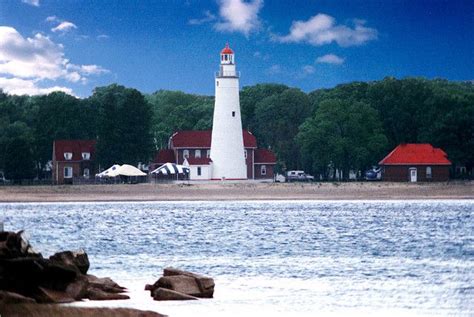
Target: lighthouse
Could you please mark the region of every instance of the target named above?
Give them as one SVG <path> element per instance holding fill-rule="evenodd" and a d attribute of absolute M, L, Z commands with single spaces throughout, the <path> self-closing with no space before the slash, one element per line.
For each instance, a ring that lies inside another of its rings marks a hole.
<path fill-rule="evenodd" d="M 217 180 L 247 179 L 247 170 L 245 159 L 242 127 L 241 118 L 239 94 L 239 74 L 236 69 L 234 54 L 227 43 L 225 47 L 220 54 L 220 68 L 215 77 L 215 102 L 211 143 L 210 157 L 213 163 L 212 170 L 212 179 Z"/>

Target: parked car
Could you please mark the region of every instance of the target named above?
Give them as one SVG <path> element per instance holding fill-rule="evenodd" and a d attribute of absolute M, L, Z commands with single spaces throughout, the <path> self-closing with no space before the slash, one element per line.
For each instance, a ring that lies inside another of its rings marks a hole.
<path fill-rule="evenodd" d="M 370 181 L 374 181 L 381 180 L 381 168 L 374 167 L 371 169 L 366 171 L 365 174 L 365 180 Z"/>
<path fill-rule="evenodd" d="M 295 170 L 293 171 L 288 171 L 287 174 L 287 180 L 288 182 L 295 181 L 314 181 L 314 176 L 307 174 L 303 171 L 299 170 Z"/>

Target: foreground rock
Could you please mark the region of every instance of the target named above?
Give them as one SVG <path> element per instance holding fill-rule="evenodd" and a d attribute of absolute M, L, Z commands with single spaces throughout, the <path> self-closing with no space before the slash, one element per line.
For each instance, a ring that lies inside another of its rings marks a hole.
<path fill-rule="evenodd" d="M 13 305 L 0 305 L 0 315 L 7 317 L 66 317 L 94 317 L 98 316 L 103 317 L 164 317 L 165 315 L 150 311 L 143 311 L 135 309 L 119 308 L 95 308 L 73 307 L 60 305 L 42 304 L 44 305 L 34 304 L 17 304 Z"/>
<path fill-rule="evenodd" d="M 56 253 L 48 259 L 44 258 L 40 253 L 36 253 L 21 232 L 0 232 L 0 292 L 0 303 L 24 302 L 53 303 L 67 303 L 84 299 L 97 300 L 128 299 L 128 295 L 120 294 L 127 290 L 108 278 L 100 278 L 87 274 L 90 264 L 87 254 L 83 251 L 74 252 L 68 251 Z"/>
<path fill-rule="evenodd" d="M 154 300 L 194 300 L 198 298 L 212 298 L 213 296 L 215 284 L 212 278 L 190 272 L 172 268 L 165 268 L 164 271 L 163 276 L 152 285 L 146 285 L 144 289 L 149 291 Z"/>

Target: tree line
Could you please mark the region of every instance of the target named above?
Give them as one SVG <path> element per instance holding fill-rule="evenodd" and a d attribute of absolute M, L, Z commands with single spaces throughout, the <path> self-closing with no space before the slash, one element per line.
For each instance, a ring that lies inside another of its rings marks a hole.
<path fill-rule="evenodd" d="M 454 165 L 472 169 L 474 161 L 474 85 L 470 82 L 454 82 L 438 79 L 408 78 L 404 79 L 386 78 L 380 81 L 342 84 L 330 89 L 319 89 L 308 93 L 282 84 L 259 84 L 242 88 L 240 96 L 243 127 L 256 135 L 259 147 L 272 149 L 277 154 L 279 171 L 298 169 L 326 177 L 337 169 L 347 177 L 349 170 L 362 171 L 376 164 L 392 149 L 400 143 L 429 143 L 446 151 Z M 118 163 L 138 164 L 148 162 L 159 148 L 165 148 L 172 133 L 179 130 L 203 130 L 212 128 L 214 97 L 189 94 L 179 91 L 160 90 L 150 94 L 143 94 L 137 90 L 114 84 L 109 86 L 96 88 L 90 97 L 82 99 L 60 92 L 55 92 L 41 96 L 20 96 L 8 95 L 0 91 L 0 169 L 11 179 L 43 178 L 44 166 L 52 159 L 52 141 L 59 139 L 97 139 L 97 161 L 103 168 Z"/>

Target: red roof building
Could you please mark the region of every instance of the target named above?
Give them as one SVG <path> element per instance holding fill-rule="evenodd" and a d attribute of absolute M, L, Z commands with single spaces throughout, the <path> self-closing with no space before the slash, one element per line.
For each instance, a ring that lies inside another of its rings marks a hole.
<path fill-rule="evenodd" d="M 52 178 L 55 184 L 72 184 L 74 179 L 88 179 L 96 173 L 95 152 L 96 140 L 55 140 L 53 143 Z"/>
<path fill-rule="evenodd" d="M 449 170 L 451 163 L 448 159 L 446 153 L 441 149 L 435 148 L 430 144 L 400 144 L 383 159 L 378 164 L 383 167 L 382 174 L 383 179 L 389 181 L 408 181 L 412 182 L 423 181 L 445 181 L 449 180 Z"/>
<path fill-rule="evenodd" d="M 210 153 L 212 134 L 212 130 L 206 130 L 204 131 L 178 131 L 171 136 L 168 145 L 168 149 L 161 149 L 156 155 L 154 161 L 151 165 L 151 168 L 156 168 L 165 163 L 170 162 L 180 164 L 188 164 L 191 166 L 200 166 L 198 175 L 204 179 L 207 174 L 207 166 L 212 166 L 212 160 L 210 157 Z M 247 169 L 247 179 L 272 179 L 274 175 L 274 167 L 276 163 L 276 157 L 272 151 L 265 149 L 257 149 L 257 141 L 254 135 L 247 130 L 243 130 L 244 152 Z M 202 174 L 200 173 L 202 168 Z"/>

